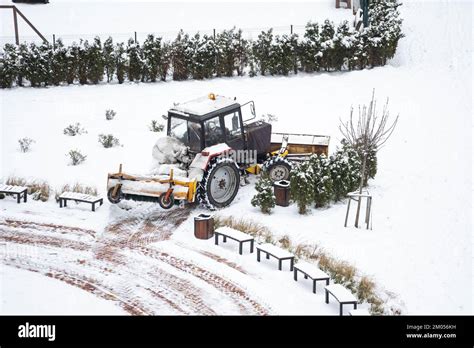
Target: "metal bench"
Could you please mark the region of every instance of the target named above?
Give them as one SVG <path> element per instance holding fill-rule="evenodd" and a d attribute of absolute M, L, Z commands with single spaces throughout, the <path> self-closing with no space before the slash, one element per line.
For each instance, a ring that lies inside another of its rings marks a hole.
<path fill-rule="evenodd" d="M 21 201 L 22 197 L 24 202 L 27 202 L 27 187 L 10 185 L 0 184 L 0 193 L 3 193 L 7 195 L 16 195 L 18 205 Z"/>
<path fill-rule="evenodd" d="M 326 303 L 329 303 L 329 293 L 339 302 L 340 306 L 340 315 L 343 316 L 343 304 L 353 304 L 355 310 L 357 307 L 357 300 L 353 294 L 347 289 L 343 286 L 339 284 L 333 284 L 325 287 L 326 295 L 325 293 L 326 299 Z"/>
<path fill-rule="evenodd" d="M 218 238 L 220 234 L 223 238 L 224 244 L 227 240 L 229 238 L 238 242 L 239 244 L 239 254 L 242 255 L 243 243 L 250 242 L 250 253 L 253 253 L 254 245 L 254 237 L 240 231 L 233 229 L 229 227 L 220 227 L 214 231 L 215 237 L 215 244 L 218 245 Z"/>
<path fill-rule="evenodd" d="M 298 272 L 304 273 L 304 278 L 307 279 L 309 278 L 313 280 L 313 293 L 316 293 L 316 284 L 318 280 L 322 280 L 326 281 L 326 286 L 328 286 L 330 277 L 316 266 L 306 262 L 298 262 L 294 267 L 294 280 L 297 281 L 297 276 Z"/>
<path fill-rule="evenodd" d="M 92 211 L 95 211 L 95 206 L 98 202 L 101 206 L 103 203 L 103 199 L 95 196 L 93 196 L 86 194 L 74 192 L 64 192 L 59 196 L 58 200 L 59 199 L 60 208 L 67 207 L 67 202 L 68 200 L 72 200 L 76 202 L 81 202 L 90 203 L 92 206 Z"/>
<path fill-rule="evenodd" d="M 279 270 L 282 270 L 282 261 L 287 259 L 290 260 L 290 271 L 293 271 L 294 257 L 294 255 L 287 251 L 275 246 L 274 245 L 269 243 L 265 243 L 257 246 L 257 261 L 260 262 L 260 252 L 264 252 L 266 254 L 266 258 L 269 259 L 271 255 L 272 256 L 277 259 L 278 259 L 279 263 Z"/>

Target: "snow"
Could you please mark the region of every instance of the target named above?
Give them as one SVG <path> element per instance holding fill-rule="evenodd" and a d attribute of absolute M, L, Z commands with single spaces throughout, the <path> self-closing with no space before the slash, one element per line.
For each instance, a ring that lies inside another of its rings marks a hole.
<path fill-rule="evenodd" d="M 108 301 L 100 299 L 93 295 L 77 289 L 57 280 L 31 272 L 18 269 L 0 264 L 0 315 L 69 315 L 73 313 L 76 315 L 122 315 L 127 314 L 119 308 Z"/>
<path fill-rule="evenodd" d="M 260 244 L 255 247 L 260 250 L 261 250 L 270 254 L 277 258 L 288 258 L 293 257 L 295 256 L 291 253 L 272 244 L 268 243 L 263 243 L 265 244 Z"/>
<path fill-rule="evenodd" d="M 303 272 L 313 279 L 318 279 L 322 278 L 329 277 L 326 273 L 321 270 L 316 266 L 307 262 L 301 261 L 300 261 L 294 265 L 294 267 Z"/>
<path fill-rule="evenodd" d="M 255 239 L 251 236 L 247 234 L 237 230 L 225 226 L 219 228 L 214 231 L 220 234 L 236 240 L 239 241 L 246 241 Z"/>
<path fill-rule="evenodd" d="M 193 100 L 175 105 L 172 109 L 182 113 L 195 115 L 202 116 L 217 110 L 237 104 L 236 101 L 229 98 L 216 95 L 213 100 L 208 96 L 201 97 Z"/>
<path fill-rule="evenodd" d="M 255 194 L 253 177 L 250 185 L 241 188 L 233 204 L 217 214 L 254 220 L 268 227 L 278 236 L 288 235 L 293 243 L 317 243 L 321 249 L 356 266 L 359 272 L 372 278 L 379 287 L 392 293 L 403 304 L 403 314 L 473 314 L 472 210 L 472 3 L 441 1 L 434 2 L 405 2 L 401 8 L 405 38 L 401 40 L 396 56 L 385 67 L 341 73 L 300 74 L 288 77 L 223 78 L 199 81 L 43 88 L 17 88 L 0 91 L 1 118 L 0 177 L 15 175 L 47 180 L 55 188 L 63 184 L 77 182 L 98 187 L 100 195 L 105 195 L 107 172 L 114 172 L 121 162 L 130 172 L 147 173 L 153 168 L 151 150 L 158 137 L 165 134 L 149 132 L 148 124 L 167 112 L 169 105 L 211 92 L 242 100 L 255 100 L 258 114 L 273 114 L 279 117 L 272 129 L 277 132 L 326 134 L 331 136 L 329 153 L 334 151 L 341 137 L 338 130 L 339 118 L 347 119 L 351 107 L 368 101 L 374 87 L 380 105 L 389 96 L 392 116 L 400 114 L 397 130 L 378 156 L 378 173 L 369 188 L 373 198 L 373 230 L 344 228 L 345 202 L 323 209 L 312 209 L 308 215 L 300 216 L 295 205 L 274 208 L 271 215 L 265 215 L 250 205 L 250 198 Z M 335 22 L 352 12 L 332 9 L 333 1 L 298 4 L 251 4 L 253 11 L 240 4 L 206 7 L 209 16 L 197 16 L 203 9 L 201 4 L 194 4 L 179 14 L 178 18 L 197 18 L 190 21 L 178 20 L 173 16 L 161 16 L 160 29 L 152 29 L 154 12 L 150 10 L 126 24 L 118 20 L 125 10 L 133 12 L 125 3 L 112 7 L 107 4 L 82 3 L 72 8 L 66 1 L 55 1 L 47 6 L 17 5 L 44 32 L 50 34 L 64 27 L 73 38 L 80 33 L 164 30 L 176 30 L 176 22 L 185 23 L 191 29 L 231 26 L 232 21 L 243 25 L 284 25 L 289 22 L 304 24 L 311 17 L 330 16 Z M 154 243 L 153 248 L 174 254 L 231 280 L 268 307 L 271 314 L 338 314 L 338 304 L 325 305 L 322 291 L 313 296 L 309 282 L 293 282 L 290 273 L 275 270 L 274 259 L 256 263 L 255 254 L 237 255 L 235 242 L 214 246 L 212 241 L 195 240 L 192 236 L 193 216 L 207 212 L 199 207 L 167 240 Z M 130 202 L 130 213 L 106 202 L 103 207 L 93 214 L 88 207 L 72 206 L 60 210 L 54 201 L 19 203 L 8 197 L 0 202 L 0 219 L 9 218 L 90 228 L 100 232 L 112 221 L 144 207 Z M 205 303 L 219 313 L 239 314 L 239 307 L 229 298 L 222 300 L 215 288 L 190 274 L 160 262 L 158 266 L 191 282 L 196 289 L 206 291 Z M 97 141 L 98 133 L 113 133 L 123 146 L 104 150 Z M 87 155 L 86 163 L 71 167 L 65 154 L 76 147 Z M 89 133 L 73 137 L 64 136 L 63 128 L 78 121 Z M 17 140 L 26 136 L 35 140 L 30 153 L 20 153 Z M 10 292 L 2 300 L 15 308 L 21 300 Z M 118 113 L 114 120 L 106 122 L 104 112 L 112 107 Z M 244 270 L 247 274 L 201 253 L 209 253 Z M 176 4 L 159 5 L 149 3 L 143 6 L 163 6 L 171 10 Z M 110 12 L 108 21 L 100 20 L 105 9 Z M 139 285 L 148 284 L 148 278 L 138 278 Z M 9 27 L 8 20 L 2 18 L 2 28 Z M 156 307 L 161 311 L 176 313 L 166 307 Z M 144 289 L 136 292 L 148 301 Z M 145 260 L 135 257 L 132 266 Z"/>

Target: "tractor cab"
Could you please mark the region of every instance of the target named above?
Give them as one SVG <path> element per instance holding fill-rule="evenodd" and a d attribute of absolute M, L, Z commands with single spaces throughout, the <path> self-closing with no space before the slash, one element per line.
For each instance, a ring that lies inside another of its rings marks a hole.
<path fill-rule="evenodd" d="M 263 122 L 256 122 L 249 124 L 246 122 L 255 118 L 255 112 L 254 103 L 251 101 L 242 105 L 233 99 L 213 94 L 212 94 L 183 103 L 174 105 L 168 112 L 168 116 L 167 135 L 179 140 L 189 147 L 190 152 L 195 153 L 199 153 L 204 149 L 214 145 L 224 143 L 234 150 L 256 150 L 260 154 L 266 153 L 269 149 L 271 130 L 271 125 Z M 250 105 L 250 112 L 253 116 L 248 120 L 244 121 L 242 114 L 242 106 Z M 257 139 L 262 137 L 267 140 L 262 142 Z M 256 128 L 261 130 L 257 135 L 255 132 Z M 264 133 L 262 133 L 261 128 L 265 128 Z M 265 146 L 258 146 L 258 144 L 265 144 Z"/>

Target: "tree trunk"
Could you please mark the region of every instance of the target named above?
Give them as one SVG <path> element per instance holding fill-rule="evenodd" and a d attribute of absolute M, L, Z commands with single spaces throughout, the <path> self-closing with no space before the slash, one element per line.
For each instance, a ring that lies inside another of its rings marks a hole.
<path fill-rule="evenodd" d="M 364 182 L 366 167 L 367 158 L 367 154 L 364 154 L 362 166 L 360 182 L 359 190 L 359 194 L 362 194 L 362 191 Z M 361 204 L 361 199 L 363 199 L 359 196 L 356 213 L 355 226 L 357 229 L 359 226 L 359 220 Z"/>

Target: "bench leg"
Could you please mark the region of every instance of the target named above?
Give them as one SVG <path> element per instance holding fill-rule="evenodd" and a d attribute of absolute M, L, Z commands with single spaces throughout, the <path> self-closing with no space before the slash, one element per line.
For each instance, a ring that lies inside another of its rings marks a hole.
<path fill-rule="evenodd" d="M 344 315 L 343 314 L 343 305 L 341 302 L 340 307 L 340 316 Z"/>
<path fill-rule="evenodd" d="M 279 263 L 279 269 L 281 272 L 282 268 L 282 261 L 280 258 Z"/>
<path fill-rule="evenodd" d="M 242 242 L 239 242 L 239 254 L 242 255 L 242 249 L 243 245 L 242 247 Z"/>
<path fill-rule="evenodd" d="M 313 280 L 313 293 L 316 293 L 316 285 L 317 281 L 315 280 Z"/>
<path fill-rule="evenodd" d="M 223 236 L 223 242 L 226 243 L 227 239 L 227 237 L 225 236 Z"/>
<path fill-rule="evenodd" d="M 260 262 L 260 251 L 261 250 L 257 249 L 257 261 Z"/>
<path fill-rule="evenodd" d="M 294 260 L 292 257 L 290 260 L 290 271 L 292 271 L 294 266 Z"/>
<path fill-rule="evenodd" d="M 216 232 L 215 237 L 215 245 L 218 245 L 218 235 Z"/>
<path fill-rule="evenodd" d="M 95 212 L 95 203 L 92 203 L 92 211 Z"/>
<path fill-rule="evenodd" d="M 17 203 L 19 204 L 21 201 L 21 195 L 19 192 L 17 195 Z"/>
<path fill-rule="evenodd" d="M 308 279 L 308 277 L 305 273 L 304 278 L 304 279 Z"/>
<path fill-rule="evenodd" d="M 356 311 L 357 307 L 357 303 L 354 303 L 354 308 Z"/>
<path fill-rule="evenodd" d="M 327 289 L 325 289 L 325 301 L 327 305 L 329 302 L 329 294 Z"/>
<path fill-rule="evenodd" d="M 294 280 L 297 281 L 297 269 L 294 269 Z"/>
<path fill-rule="evenodd" d="M 63 207 L 63 203 L 61 198 L 59 198 L 60 209 L 61 208 Z"/>
<path fill-rule="evenodd" d="M 100 202 L 100 206 L 103 205 L 103 199 L 101 199 Z"/>
<path fill-rule="evenodd" d="M 250 245 L 250 253 L 253 253 L 254 249 L 254 242 L 255 241 L 251 240 Z"/>
<path fill-rule="evenodd" d="M 326 286 L 330 285 L 329 284 L 329 279 L 330 278 L 326 279 Z"/>
<path fill-rule="evenodd" d="M 23 198 L 25 204 L 27 201 L 27 191 L 26 189 L 23 193 Z"/>
<path fill-rule="evenodd" d="M 270 256 L 267 252 L 266 257 L 267 260 L 268 258 L 269 260 Z"/>
<path fill-rule="evenodd" d="M 64 199 L 63 202 L 63 206 L 66 207 L 67 207 L 67 199 Z"/>

